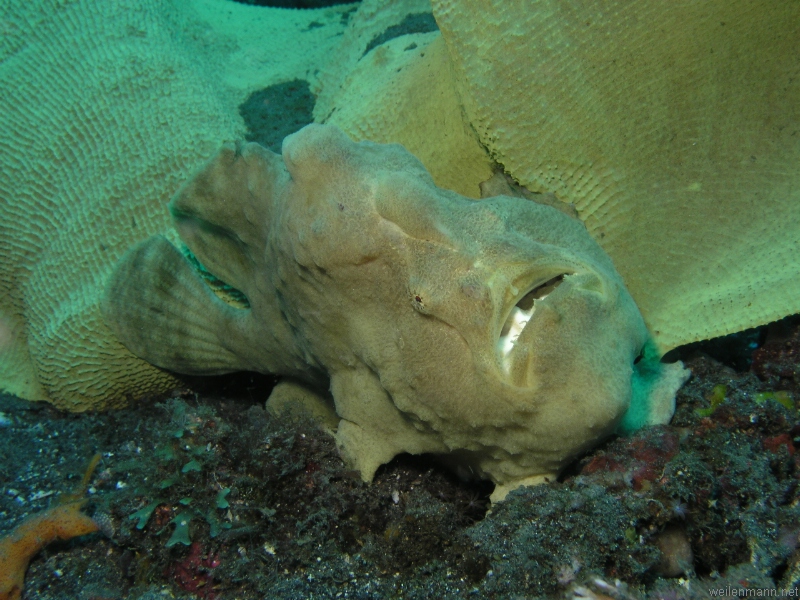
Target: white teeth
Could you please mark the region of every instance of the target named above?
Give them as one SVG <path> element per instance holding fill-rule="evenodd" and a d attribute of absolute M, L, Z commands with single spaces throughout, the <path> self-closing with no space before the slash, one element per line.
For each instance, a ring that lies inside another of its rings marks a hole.
<path fill-rule="evenodd" d="M 535 310 L 535 304 L 528 310 L 523 310 L 516 305 L 512 310 L 506 323 L 508 327 L 508 332 L 500 336 L 499 345 L 504 367 L 508 372 L 510 366 L 509 355 L 522 331 Z"/>

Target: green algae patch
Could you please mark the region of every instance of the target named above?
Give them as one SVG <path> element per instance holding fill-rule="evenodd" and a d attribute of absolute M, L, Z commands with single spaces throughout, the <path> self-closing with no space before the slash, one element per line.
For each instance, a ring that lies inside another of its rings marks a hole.
<path fill-rule="evenodd" d="M 725 401 L 728 390 L 727 386 L 723 384 L 718 384 L 713 387 L 707 398 L 710 404 L 709 408 L 704 408 L 696 409 L 696 414 L 700 417 L 708 417 L 712 415 L 721 404 Z"/>
<path fill-rule="evenodd" d="M 230 488 L 224 488 L 218 492 L 215 503 L 218 509 L 225 509 L 230 507 L 229 503 L 227 499 L 228 494 L 230 494 L 231 490 Z"/>
<path fill-rule="evenodd" d="M 178 544 L 189 546 L 191 544 L 190 527 L 191 520 L 194 515 L 190 512 L 181 512 L 170 521 L 175 527 L 171 536 L 165 545 L 168 548 Z"/>
<path fill-rule="evenodd" d="M 777 391 L 761 392 L 755 395 L 754 399 L 757 404 L 762 404 L 771 400 L 780 404 L 792 412 L 796 411 L 795 403 L 790 392 L 781 390 L 782 391 Z"/>
<path fill-rule="evenodd" d="M 130 515 L 129 515 L 128 519 L 136 521 L 136 529 L 142 530 L 147 524 L 155 510 L 161 502 L 159 501 L 154 501 L 146 506 Z"/>
<path fill-rule="evenodd" d="M 202 470 L 202 467 L 199 461 L 195 460 L 191 460 L 184 465 L 181 470 L 181 473 L 198 472 Z"/>

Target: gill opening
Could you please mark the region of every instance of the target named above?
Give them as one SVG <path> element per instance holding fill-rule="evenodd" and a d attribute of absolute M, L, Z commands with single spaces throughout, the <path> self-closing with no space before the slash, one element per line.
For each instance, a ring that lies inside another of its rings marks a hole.
<path fill-rule="evenodd" d="M 250 308 L 250 304 L 245 294 L 236 288 L 228 284 L 211 273 L 190 250 L 187 245 L 182 245 L 181 249 L 184 256 L 192 266 L 206 285 L 221 299 L 229 305 L 235 308 L 246 309 Z"/>

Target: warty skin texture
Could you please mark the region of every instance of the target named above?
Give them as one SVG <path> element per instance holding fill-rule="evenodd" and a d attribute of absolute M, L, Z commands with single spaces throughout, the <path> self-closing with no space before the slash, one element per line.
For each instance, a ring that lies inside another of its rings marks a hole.
<path fill-rule="evenodd" d="M 108 285 L 103 313 L 115 334 L 134 354 L 160 367 L 183 373 L 210 374 L 244 369 L 286 375 L 331 400 L 339 421 L 335 435 L 345 457 L 369 480 L 379 466 L 401 452 L 438 454 L 461 472 L 492 479 L 498 486 L 497 498 L 516 485 L 544 481 L 619 428 L 669 420 L 675 390 L 686 377 L 680 365 L 663 366 L 650 357 L 634 365 L 650 339 L 642 319 L 611 262 L 578 220 L 530 200 L 501 196 L 477 202 L 436 187 L 420 162 L 400 146 L 352 142 L 334 126 L 311 125 L 284 140 L 282 157 L 254 144 L 224 147 L 169 205 L 181 238 L 208 271 L 244 294 L 250 307 L 236 308 L 218 298 L 174 246 L 162 237 L 153 237 L 129 252 L 118 265 Z M 515 314 L 514 340 L 500 340 Z"/>

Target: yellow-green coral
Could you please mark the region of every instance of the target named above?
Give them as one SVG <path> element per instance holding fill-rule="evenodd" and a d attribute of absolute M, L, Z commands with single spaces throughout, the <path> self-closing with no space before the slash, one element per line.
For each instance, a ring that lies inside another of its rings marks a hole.
<path fill-rule="evenodd" d="M 613 259 L 662 353 L 675 346 L 756 326 L 800 311 L 800 279 L 797 275 L 797 244 L 800 237 L 800 147 L 795 140 L 800 116 L 800 83 L 795 43 L 800 31 L 800 4 L 765 0 L 710 0 L 702 3 L 643 0 L 576 1 L 432 0 L 432 9 L 441 32 L 404 36 L 364 53 L 371 36 L 373 14 L 385 19 L 398 10 L 396 2 L 369 1 L 353 18 L 341 46 L 325 69 L 317 119 L 338 125 L 354 138 L 403 143 L 419 156 L 438 183 L 477 197 L 475 174 L 486 167 L 486 154 L 531 191 L 555 193 L 562 201 L 575 204 L 590 233 Z M 416 3 L 407 0 L 408 11 L 417 10 Z"/>
<path fill-rule="evenodd" d="M 64 409 L 78 411 L 115 406 L 176 385 L 174 377 L 131 355 L 105 326 L 99 311 L 101 292 L 112 264 L 132 245 L 158 232 L 171 232 L 165 204 L 192 171 L 205 162 L 223 140 L 243 137 L 246 129 L 237 107 L 254 91 L 291 79 L 306 77 L 337 42 L 348 6 L 302 11 L 247 6 L 224 0 L 139 0 L 134 11 L 122 3 L 91 0 L 4 2 L 0 18 L 0 78 L 4 82 L 0 114 L 0 339 L 0 388 L 31 400 L 47 400 Z"/>
<path fill-rule="evenodd" d="M 612 257 L 661 349 L 753 325 L 800 310 L 796 272 L 798 147 L 792 133 L 800 115 L 800 83 L 793 55 L 800 14 L 797 4 L 717 0 L 704 4 L 612 1 L 599 10 L 592 3 L 539 0 L 531 11 L 525 3 L 433 0 L 432 9 L 442 32 L 417 33 L 369 46 L 386 29 L 432 6 L 425 0 L 366 0 L 358 6 L 299 11 L 247 7 L 222 0 L 142 0 L 134 13 L 109 2 L 34 0 L 10 4 L 3 17 L 0 69 L 7 93 L 0 117 L 0 139 L 15 141 L 2 151 L 5 177 L 0 182 L 0 387 L 30 399 L 46 399 L 73 411 L 117 405 L 176 384 L 170 375 L 129 354 L 114 338 L 98 314 L 99 293 L 114 262 L 132 245 L 156 233 L 173 236 L 163 206 L 189 173 L 209 156 L 220 141 L 245 135 L 237 107 L 252 91 L 293 78 L 307 78 L 319 97 L 314 117 L 337 124 L 357 139 L 403 143 L 423 162 L 438 184 L 473 198 L 498 163 L 520 183 L 576 205 L 591 234 Z"/>

